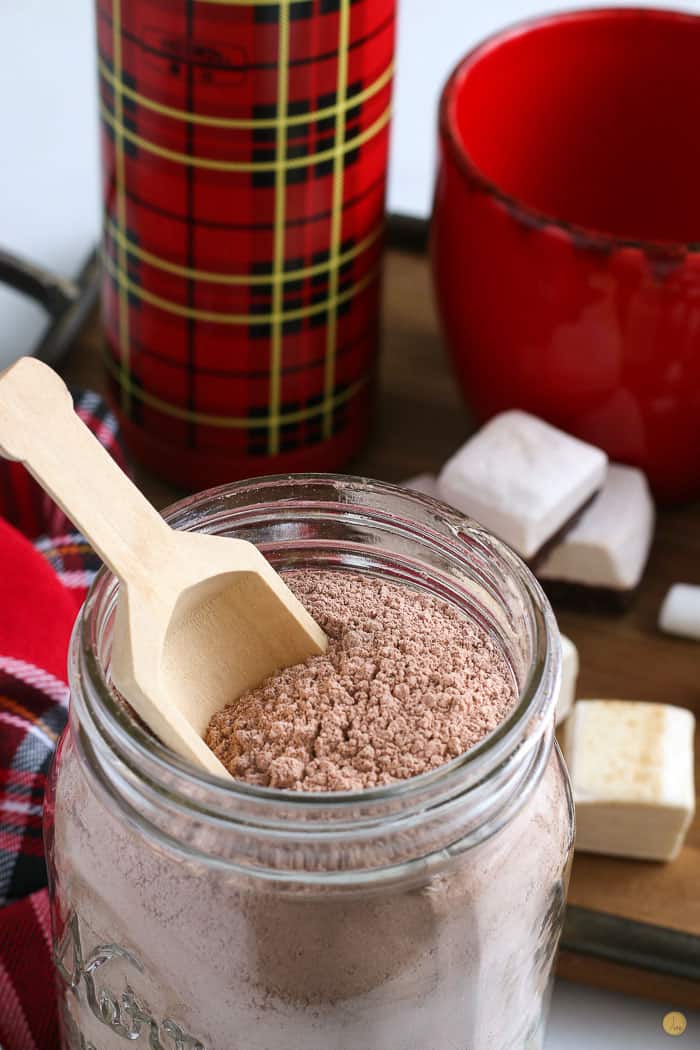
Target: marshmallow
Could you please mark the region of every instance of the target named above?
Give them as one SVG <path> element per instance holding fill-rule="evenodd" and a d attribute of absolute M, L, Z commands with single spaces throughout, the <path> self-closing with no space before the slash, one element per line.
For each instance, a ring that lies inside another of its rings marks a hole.
<path fill-rule="evenodd" d="M 610 700 L 585 700 L 577 702 L 565 728 L 564 751 L 570 773 L 576 809 L 576 848 L 583 851 L 653 860 L 673 860 L 679 852 L 694 814 L 695 805 L 693 748 L 695 720 L 691 711 L 665 704 Z"/>
<path fill-rule="evenodd" d="M 544 580 L 555 580 L 618 591 L 631 591 L 639 585 L 648 557 L 654 530 L 655 516 L 654 505 L 645 476 L 637 469 L 611 464 L 602 488 L 589 507 L 551 550 L 537 568 L 537 575 Z"/>
<path fill-rule="evenodd" d="M 423 473 L 412 477 L 402 482 L 402 487 L 418 492 L 431 497 L 438 498 L 438 493 L 437 478 L 434 474 L 428 473 Z"/>
<path fill-rule="evenodd" d="M 687 584 L 674 584 L 670 589 L 665 598 L 660 611 L 659 620 L 660 629 L 669 633 L 693 639 L 700 640 L 700 587 Z"/>
<path fill-rule="evenodd" d="M 567 718 L 574 704 L 579 667 L 579 657 L 577 648 L 568 637 L 561 635 L 562 658 L 562 670 L 561 683 L 556 705 L 555 721 L 557 726 Z"/>
<path fill-rule="evenodd" d="M 607 469 L 607 457 L 602 451 L 575 438 L 524 412 L 510 410 L 495 417 L 479 431 L 447 461 L 438 479 L 439 496 L 459 510 L 470 515 L 510 545 L 524 558 L 531 558 L 581 507 L 603 484 Z"/>

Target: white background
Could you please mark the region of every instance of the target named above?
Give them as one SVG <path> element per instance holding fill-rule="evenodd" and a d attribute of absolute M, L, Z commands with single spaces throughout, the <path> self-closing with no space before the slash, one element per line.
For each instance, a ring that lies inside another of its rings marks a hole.
<path fill-rule="evenodd" d="M 98 232 L 98 198 L 94 50 L 91 0 L 2 0 L 0 7 L 0 125 L 4 147 L 0 161 L 0 243 L 68 274 L 77 270 Z M 397 84 L 389 202 L 391 211 L 427 216 L 433 179 L 436 104 L 441 84 L 455 61 L 479 39 L 508 23 L 538 12 L 532 0 L 399 0 L 400 10 Z M 663 1013 L 677 1004 L 660 1005 L 559 983 L 556 989 L 546 1050 L 671 1050 L 673 1046 L 700 1048 L 700 1015 L 689 1015 L 686 1035 L 672 1040 L 661 1029 Z M 44 324 L 42 313 L 16 295 L 0 289 L 0 364 L 31 346 Z M 700 12 L 700 0 L 692 0 L 684 8 Z M 538 11 L 551 10 L 565 5 L 545 3 Z M 679 6 L 657 0 L 657 6 Z"/>

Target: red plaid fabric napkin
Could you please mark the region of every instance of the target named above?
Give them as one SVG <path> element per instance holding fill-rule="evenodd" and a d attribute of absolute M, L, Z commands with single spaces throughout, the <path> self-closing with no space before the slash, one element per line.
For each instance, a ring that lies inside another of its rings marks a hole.
<path fill-rule="evenodd" d="M 55 744 L 66 723 L 68 699 L 66 679 L 67 648 L 74 620 L 99 563 L 81 536 L 20 465 L 0 460 L 0 1050 L 59 1050 L 51 955 L 49 913 L 41 824 L 41 811 L 46 778 Z M 96 394 L 74 394 L 76 410 L 117 460 L 124 464 L 114 418 Z"/>

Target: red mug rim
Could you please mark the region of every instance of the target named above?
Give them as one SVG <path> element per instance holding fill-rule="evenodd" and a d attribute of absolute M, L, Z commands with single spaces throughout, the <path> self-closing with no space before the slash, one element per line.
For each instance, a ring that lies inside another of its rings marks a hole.
<path fill-rule="evenodd" d="M 605 7 L 607 8 L 584 8 L 523 19 L 493 33 L 476 45 L 461 58 L 451 72 L 441 92 L 438 115 L 439 133 L 460 172 L 483 191 L 496 199 L 525 224 L 556 228 L 568 235 L 574 235 L 579 244 L 598 250 L 637 249 L 656 257 L 678 258 L 692 253 L 700 253 L 700 241 L 651 240 L 621 237 L 565 220 L 529 205 L 504 191 L 477 166 L 460 139 L 456 126 L 453 101 L 460 81 L 466 71 L 484 56 L 512 39 L 535 32 L 552 25 L 578 21 L 647 19 L 673 22 L 700 23 L 700 15 L 670 9 Z"/>

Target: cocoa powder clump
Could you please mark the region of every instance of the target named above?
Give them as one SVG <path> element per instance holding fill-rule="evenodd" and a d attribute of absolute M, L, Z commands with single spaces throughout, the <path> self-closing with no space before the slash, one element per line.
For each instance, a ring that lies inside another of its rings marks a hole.
<path fill-rule="evenodd" d="M 212 717 L 204 739 L 234 777 L 256 785 L 308 791 L 364 789 L 403 780 L 444 764 L 474 746 L 501 723 L 517 699 L 513 676 L 502 652 L 479 625 L 463 616 L 447 602 L 408 587 L 357 574 L 318 570 L 286 573 L 287 584 L 329 635 L 327 652 L 275 674 Z"/>

